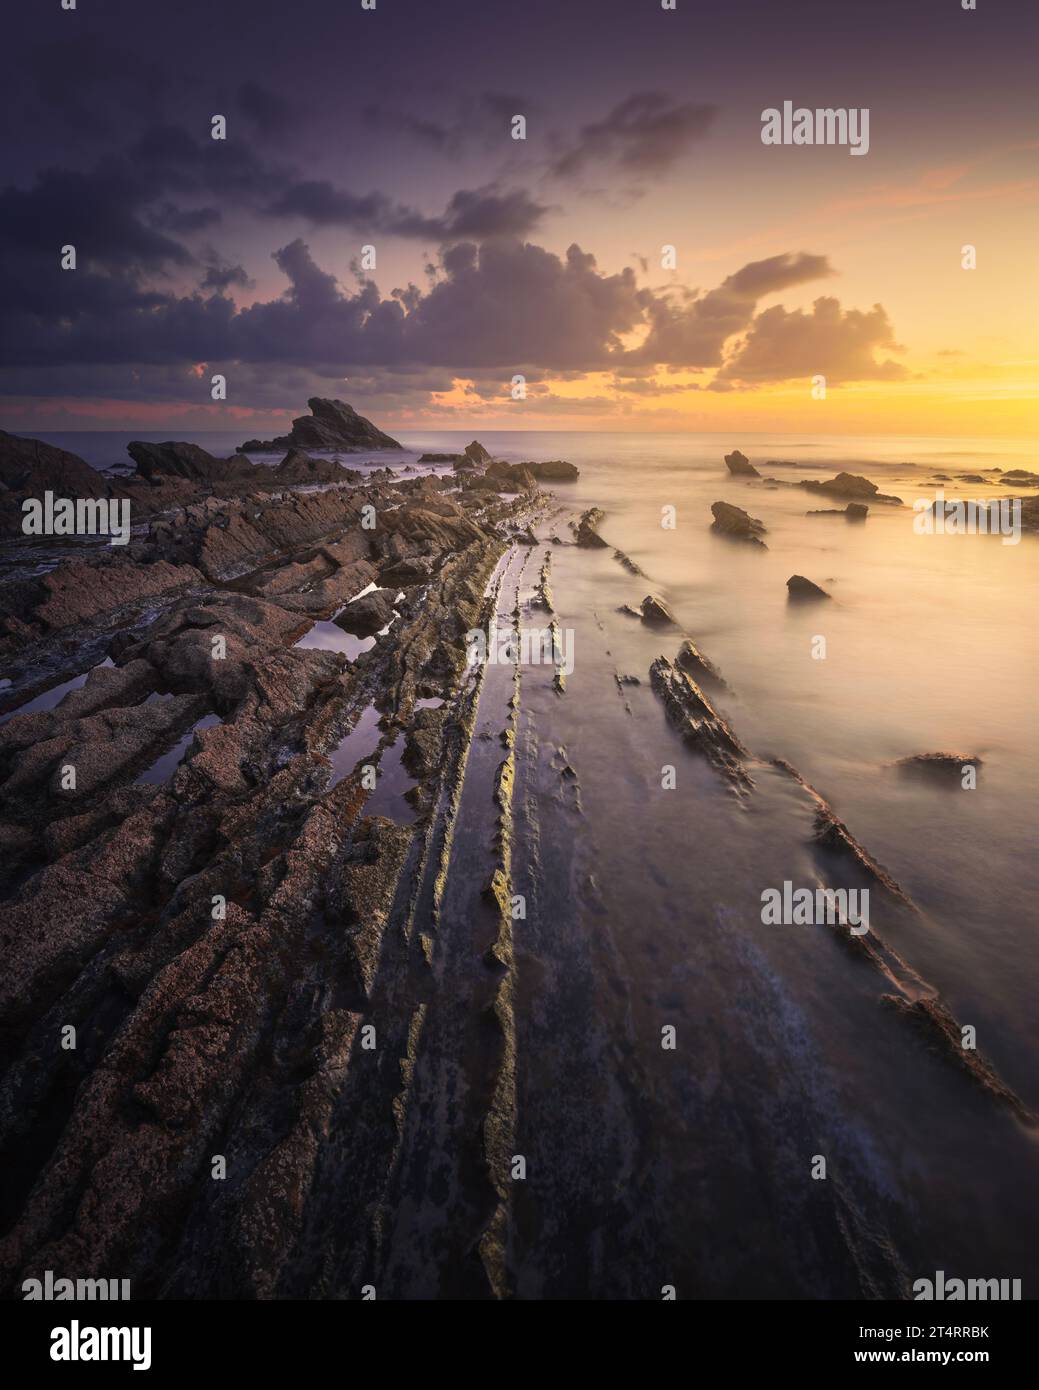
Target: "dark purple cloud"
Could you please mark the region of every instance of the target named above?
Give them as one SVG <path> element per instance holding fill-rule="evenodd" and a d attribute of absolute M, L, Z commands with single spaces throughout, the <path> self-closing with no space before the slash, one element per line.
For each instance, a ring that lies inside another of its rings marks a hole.
<path fill-rule="evenodd" d="M 263 209 L 268 216 L 282 218 L 299 217 L 313 226 L 342 226 L 371 235 L 382 234 L 441 243 L 471 238 L 482 239 L 499 236 L 523 236 L 536 228 L 548 210 L 523 189 L 501 191 L 493 185 L 473 190 L 460 190 L 452 195 L 443 214 L 432 218 L 398 204 L 379 192 L 359 196 L 323 180 L 308 180 L 291 184 Z"/>
<path fill-rule="evenodd" d="M 613 107 L 603 119 L 583 126 L 576 141 L 555 160 L 551 170 L 557 177 L 568 178 L 583 173 L 592 165 L 606 163 L 631 175 L 658 174 L 674 165 L 695 142 L 707 134 L 717 113 L 715 105 L 689 102 L 678 103 L 661 91 L 644 91 L 633 95 Z"/>

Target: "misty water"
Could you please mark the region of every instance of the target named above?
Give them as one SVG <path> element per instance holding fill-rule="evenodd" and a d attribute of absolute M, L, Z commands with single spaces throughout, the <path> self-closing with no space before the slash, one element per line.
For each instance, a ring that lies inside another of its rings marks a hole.
<path fill-rule="evenodd" d="M 1029 1109 L 1039 1109 L 1036 913 L 1039 647 L 1035 624 L 1039 538 L 916 535 L 911 503 L 921 497 L 997 499 L 1013 489 L 931 478 L 1037 465 L 1026 446 L 970 440 L 469 432 L 408 435 L 409 452 L 373 456 L 372 465 L 402 468 L 424 450 L 458 450 L 476 433 L 493 455 L 510 460 L 567 458 L 582 469 L 578 483 L 552 485 L 559 509 L 536 529 L 542 541 L 515 578 L 530 625 L 546 619 L 529 606 L 544 550 L 552 552 L 551 585 L 559 624 L 574 631 L 574 670 L 560 696 L 548 667 L 524 667 L 517 744 L 516 883 L 534 907 L 516 930 L 519 1148 L 542 1184 L 518 1184 L 516 1256 L 524 1296 L 577 1294 L 590 1280 L 573 1252 L 595 1263 L 598 1287 L 637 1293 L 643 1267 L 694 1296 L 884 1296 L 941 1268 L 962 1277 L 1013 1276 L 1039 1282 L 1036 1133 L 969 1080 L 881 996 L 939 994 L 958 1024 L 976 1027 L 978 1050 Z M 762 890 L 819 882 L 810 810 L 796 785 L 766 761 L 788 759 L 910 896 L 916 912 L 874 900 L 870 929 L 900 963 L 889 978 L 824 926 L 764 926 Z M 741 801 L 670 729 L 648 679 L 653 658 L 674 655 L 684 631 L 720 669 L 731 690 L 708 693 L 753 754 L 754 791 Z M 862 473 L 908 506 L 872 505 L 865 524 L 805 514 L 844 502 L 728 477 L 722 456 L 735 447 L 781 482 Z M 892 766 L 900 757 L 942 750 L 981 759 L 976 790 L 906 779 Z M 636 578 L 605 551 L 550 544 L 576 509 L 596 505 L 607 513 L 599 530 L 646 572 Z M 711 535 L 711 502 L 733 502 L 765 522 L 767 551 Z M 683 632 L 652 630 L 617 610 L 653 591 L 667 601 Z M 785 581 L 803 574 L 832 594 L 831 602 L 792 607 Z M 489 683 L 480 719 L 501 728 L 509 683 Z M 85 449 L 53 436 L 100 467 L 119 458 L 114 444 Z M 664 1025 L 677 1028 L 676 1050 L 659 1047 Z M 827 1158 L 826 1181 L 809 1176 L 817 1155 Z M 663 790 L 661 768 L 676 767 L 677 787 Z M 201 434 L 192 438 L 221 454 L 232 450 Z M 662 508 L 675 508 L 676 528 L 661 528 Z M 812 658 L 815 637 L 826 637 L 826 659 Z M 769 468 L 768 459 L 795 460 L 806 468 Z"/>

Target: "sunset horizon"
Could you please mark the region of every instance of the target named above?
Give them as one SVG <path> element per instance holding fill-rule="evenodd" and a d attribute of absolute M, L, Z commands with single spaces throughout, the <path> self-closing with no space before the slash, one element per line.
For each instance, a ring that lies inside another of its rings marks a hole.
<path fill-rule="evenodd" d="M 400 428 L 748 430 L 1023 437 L 1039 417 L 1039 340 L 1029 284 L 1039 195 L 1039 139 L 1020 117 L 1036 23 L 1021 7 L 992 6 L 982 15 L 936 0 L 912 8 L 884 2 L 837 14 L 815 0 L 791 8 L 745 3 L 705 13 L 601 4 L 590 27 L 577 6 L 526 5 L 516 23 L 481 8 L 440 16 L 432 44 L 416 43 L 403 6 L 331 11 L 312 0 L 298 10 L 312 37 L 304 52 L 270 50 L 268 20 L 250 7 L 238 43 L 252 46 L 246 79 L 224 69 L 218 44 L 201 41 L 188 69 L 172 16 L 123 7 L 118 32 L 90 9 L 33 18 L 10 101 L 16 159 L 0 208 L 9 305 L 0 411 L 20 431 L 96 428 L 212 429 L 290 420 L 310 394 L 342 398 Z M 874 113 L 865 146 L 766 144 L 767 113 L 789 101 L 807 114 L 839 107 Z M 393 47 L 400 100 L 386 103 L 380 64 L 355 63 L 352 82 L 321 87 L 341 43 L 378 56 Z M 424 78 L 456 43 L 484 79 L 464 95 Z M 579 41 L 595 77 L 553 81 L 554 58 Z M 946 83 L 917 103 L 918 63 L 940 59 Z M 41 92 L 56 78 L 63 83 L 62 113 L 41 110 Z M 72 114 L 79 129 L 56 147 L 52 132 Z M 148 63 L 122 64 L 119 52 L 136 45 Z M 210 378 L 226 377 L 226 398 L 210 401 Z M 897 54 L 888 47 L 889 15 L 899 14 Z M 352 135 L 348 151 L 329 136 L 334 124 Z M 79 257 L 75 272 L 58 264 L 66 245 Z M 814 378 L 826 378 L 826 399 L 812 398 Z M 513 376 L 525 378 L 523 400 L 510 394 Z M 612 37 L 629 39 L 622 61 Z"/>

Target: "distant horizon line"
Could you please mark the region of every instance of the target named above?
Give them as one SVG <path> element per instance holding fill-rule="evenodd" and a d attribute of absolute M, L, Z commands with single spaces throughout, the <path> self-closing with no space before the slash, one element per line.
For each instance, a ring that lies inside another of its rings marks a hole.
<path fill-rule="evenodd" d="M 446 429 L 421 428 L 405 429 L 390 425 L 386 428 L 397 428 L 400 433 L 420 434 L 425 433 L 471 435 L 475 429 L 497 434 L 591 434 L 650 435 L 680 437 L 703 436 L 744 437 L 791 437 L 805 435 L 806 431 L 752 430 L 748 429 L 690 430 L 545 428 L 529 427 L 505 429 L 489 426 Z M 950 440 L 960 442 L 967 440 L 993 440 L 1025 441 L 1026 437 L 1018 434 L 945 435 L 916 431 L 847 431 L 836 430 L 809 436 L 809 438 L 913 438 Z M 38 434 L 123 434 L 135 431 L 141 435 L 165 434 L 167 438 L 174 438 L 168 430 L 144 429 L 129 426 L 111 428 L 90 427 L 38 430 Z M 238 436 L 244 431 L 238 430 L 193 427 L 183 432 Z M 355 448 L 348 450 L 345 445 L 339 452 L 392 452 L 392 450 Z M 6 427 L 6 433 L 23 434 L 22 429 Z M 338 452 L 333 450 L 317 450 L 313 452 Z"/>

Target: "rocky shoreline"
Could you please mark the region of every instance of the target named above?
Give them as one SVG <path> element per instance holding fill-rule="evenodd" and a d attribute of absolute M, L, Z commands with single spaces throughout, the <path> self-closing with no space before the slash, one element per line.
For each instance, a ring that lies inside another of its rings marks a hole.
<path fill-rule="evenodd" d="M 550 775 L 558 815 L 580 814 L 581 780 L 565 747 L 531 767 L 520 664 L 468 666 L 466 635 L 493 623 L 516 630 L 534 611 L 558 638 L 561 612 L 553 587 L 553 549 L 620 569 L 633 601 L 623 608 L 670 648 L 638 675 L 614 673 L 620 695 L 645 680 L 671 732 L 744 808 L 783 788 L 824 883 L 875 887 L 895 920 L 918 909 L 821 796 L 784 760 L 755 757 L 715 700 L 733 692 L 629 557 L 603 537 L 610 518 L 596 506 L 579 512 L 540 487 L 577 476 L 572 464 L 496 462 L 475 440 L 442 476 L 349 470 L 291 447 L 277 468 L 217 459 L 188 444 L 131 445 L 137 479 L 105 479 L 69 454 L 4 436 L 0 454 L 13 496 L 42 485 L 152 498 L 148 524 L 125 549 L 55 550 L 40 571 L 0 586 L 0 645 L 9 682 L 0 692 L 1 980 L 0 1158 L 5 1165 L 0 1280 L 5 1293 L 48 1269 L 130 1277 L 136 1297 L 355 1297 L 374 1269 L 399 1293 L 506 1298 L 518 1289 L 513 1242 L 527 1220 L 513 1193 L 526 1029 L 512 910 L 520 887 L 558 850 L 538 835 L 525 782 Z M 957 1023 L 933 990 L 875 933 L 847 944 L 873 973 L 877 998 L 972 1084 L 1031 1128 L 1035 1118 L 982 1057 L 956 1055 Z M 737 507 L 715 504 L 715 531 L 762 546 L 763 525 Z M 556 665 L 549 697 L 567 703 L 565 673 Z M 926 767 L 953 765 L 963 754 L 925 754 Z M 596 912 L 597 888 L 588 874 L 578 894 Z M 827 595 L 795 574 L 790 594 Z"/>

